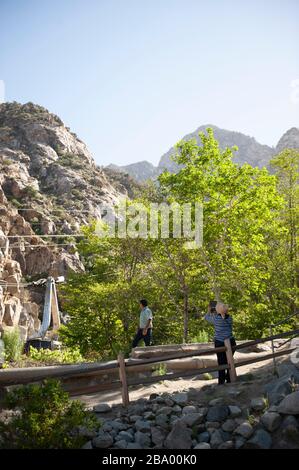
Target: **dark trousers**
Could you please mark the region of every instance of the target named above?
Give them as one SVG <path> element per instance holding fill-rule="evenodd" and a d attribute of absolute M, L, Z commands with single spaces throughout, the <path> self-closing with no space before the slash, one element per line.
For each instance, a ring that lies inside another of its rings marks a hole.
<path fill-rule="evenodd" d="M 138 330 L 133 340 L 132 344 L 132 348 L 133 348 L 137 347 L 138 343 L 142 340 L 144 340 L 146 346 L 150 346 L 151 345 L 152 335 L 152 328 L 150 328 L 147 330 L 147 334 L 144 336 L 142 332 L 144 331 L 142 329 L 138 329 Z"/>
<path fill-rule="evenodd" d="M 224 384 L 225 382 L 230 383 L 230 376 L 229 371 L 228 369 L 220 370 L 218 373 L 218 383 L 220 384 Z M 217 353 L 217 355 L 218 365 L 222 365 L 227 364 L 227 361 L 226 352 L 220 352 L 222 353 Z M 215 347 L 221 347 L 225 346 L 223 341 L 215 340 Z M 235 339 L 231 337 L 230 341 L 233 348 L 236 344 Z M 234 350 L 233 353 L 234 355 Z"/>

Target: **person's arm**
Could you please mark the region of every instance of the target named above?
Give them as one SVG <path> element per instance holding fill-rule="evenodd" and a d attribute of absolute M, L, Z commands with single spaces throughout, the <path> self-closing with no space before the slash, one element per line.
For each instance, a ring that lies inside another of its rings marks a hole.
<path fill-rule="evenodd" d="M 144 336 L 148 333 L 147 332 L 151 325 L 152 319 L 152 313 L 150 309 L 147 313 L 148 313 L 148 318 L 146 326 L 143 330 L 143 334 Z"/>
<path fill-rule="evenodd" d="M 148 330 L 151 324 L 151 318 L 149 318 L 147 322 L 146 326 L 143 330 L 143 335 L 146 336 Z"/>
<path fill-rule="evenodd" d="M 205 320 L 212 324 L 214 324 L 215 318 L 214 320 L 214 315 L 210 314 L 212 313 L 207 313 L 204 317 Z"/>

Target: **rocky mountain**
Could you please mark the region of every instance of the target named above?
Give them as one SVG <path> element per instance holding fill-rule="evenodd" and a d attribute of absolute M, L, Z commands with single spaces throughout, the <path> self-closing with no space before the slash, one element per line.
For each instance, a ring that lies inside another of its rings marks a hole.
<path fill-rule="evenodd" d="M 109 165 L 107 168 L 111 169 L 115 171 L 127 174 L 136 180 L 140 182 L 146 181 L 150 179 L 155 179 L 160 173 L 159 169 L 149 162 L 145 161 L 135 163 L 131 164 L 122 166 L 118 166 L 114 164 Z"/>
<path fill-rule="evenodd" d="M 110 169 L 106 170 L 97 166 L 84 143 L 64 125 L 60 118 L 48 112 L 45 108 L 33 104 L 3 103 L 0 107 L 0 328 L 10 328 L 19 325 L 25 338 L 39 329 L 44 293 L 44 287 L 27 284 L 39 278 L 65 276 L 71 271 L 83 271 L 83 266 L 75 249 L 74 242 L 77 238 L 71 235 L 79 233 L 81 225 L 100 215 L 100 203 L 112 205 L 122 196 L 131 194 L 136 184 L 133 180 Z"/>
<path fill-rule="evenodd" d="M 287 131 L 280 139 L 276 147 L 272 147 L 258 143 L 255 139 L 242 133 L 221 129 L 211 124 L 207 124 L 198 128 L 197 130 L 183 137 L 183 140 L 189 140 L 195 138 L 200 145 L 201 143 L 197 133 L 201 132 L 205 132 L 206 128 L 210 127 L 214 129 L 214 134 L 222 149 L 236 145 L 239 149 L 235 154 L 235 162 L 242 164 L 246 162 L 254 166 L 262 167 L 268 166 L 270 159 L 284 148 L 299 148 L 299 129 L 294 127 Z M 176 148 L 172 147 L 162 156 L 157 167 L 145 161 L 119 167 L 112 165 L 116 169 L 130 175 L 138 181 L 144 181 L 148 179 L 154 179 L 165 169 L 172 172 L 177 171 L 178 167 L 176 163 L 171 159 L 176 152 Z"/>
<path fill-rule="evenodd" d="M 276 149 L 276 153 L 277 153 L 283 150 L 284 148 L 299 149 L 299 128 L 298 128 L 292 127 L 294 128 L 289 129 L 281 138 L 278 143 Z"/>

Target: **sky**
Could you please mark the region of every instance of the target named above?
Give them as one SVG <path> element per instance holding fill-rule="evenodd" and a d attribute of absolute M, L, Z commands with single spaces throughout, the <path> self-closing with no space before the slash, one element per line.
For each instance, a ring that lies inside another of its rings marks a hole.
<path fill-rule="evenodd" d="M 98 164 L 103 165 L 111 163 L 122 165 L 144 160 L 157 164 L 161 156 L 182 137 L 202 125 L 209 124 L 254 136 L 261 143 L 274 146 L 285 131 L 294 126 L 299 127 L 299 0 L 56 0 L 0 0 L 0 96 L 4 84 L 6 101 L 33 102 L 41 105 L 59 116 L 88 146 Z"/>

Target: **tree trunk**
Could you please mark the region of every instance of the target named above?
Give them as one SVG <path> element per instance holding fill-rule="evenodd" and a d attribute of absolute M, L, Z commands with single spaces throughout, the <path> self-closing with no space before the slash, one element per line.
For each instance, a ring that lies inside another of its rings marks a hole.
<path fill-rule="evenodd" d="M 184 329 L 183 342 L 186 343 L 188 342 L 188 322 L 189 318 L 188 307 L 188 294 L 185 288 L 184 297 L 184 311 L 183 309 L 184 315 Z"/>

